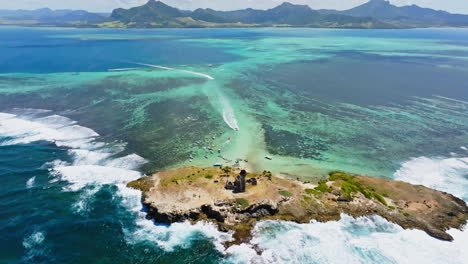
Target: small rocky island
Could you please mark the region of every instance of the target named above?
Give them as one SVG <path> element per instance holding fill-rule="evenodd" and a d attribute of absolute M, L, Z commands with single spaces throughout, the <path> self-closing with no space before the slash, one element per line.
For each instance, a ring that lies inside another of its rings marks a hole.
<path fill-rule="evenodd" d="M 257 221 L 273 219 L 307 223 L 314 219 L 318 221 L 338 220 L 342 212 L 355 217 L 361 216 L 378 215 L 405 228 L 419 229 L 436 238 L 450 241 L 454 239 L 446 231 L 451 228 L 461 229 L 467 223 L 468 209 L 466 202 L 447 193 L 398 181 L 354 175 L 342 172 L 332 172 L 327 179 L 323 179 L 316 184 L 307 183 L 277 177 L 266 171 L 262 173 L 248 173 L 244 170 L 235 170 L 229 167 L 219 168 L 208 168 L 187 167 L 157 173 L 129 183 L 128 186 L 143 191 L 142 201 L 148 213 L 147 217 L 159 223 L 174 223 L 188 220 L 194 222 L 203 220 L 216 223 L 221 231 L 234 231 L 234 240 L 232 245 L 248 241 L 253 227 Z"/>

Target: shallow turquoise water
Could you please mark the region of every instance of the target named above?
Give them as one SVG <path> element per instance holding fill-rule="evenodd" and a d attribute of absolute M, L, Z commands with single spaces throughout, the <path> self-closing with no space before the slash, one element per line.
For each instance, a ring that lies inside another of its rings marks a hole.
<path fill-rule="evenodd" d="M 430 263 L 439 263 L 448 256 L 458 256 L 452 263 L 463 263 L 463 245 L 468 239 L 466 232 L 451 231 L 457 240 L 453 243 L 437 241 L 418 231 L 406 231 L 379 218 L 352 219 L 345 216 L 342 221 L 320 224 L 297 225 L 267 221 L 258 225 L 252 243 L 225 249 L 221 242 L 231 239 L 208 224 L 161 226 L 146 220 L 139 201 L 139 193 L 124 187 L 126 182 L 159 169 L 190 164 L 208 166 L 216 162 L 226 163 L 239 157 L 250 160 L 245 166 L 252 170 L 269 170 L 289 176 L 315 181 L 330 170 L 338 169 L 375 176 L 394 178 L 443 190 L 468 200 L 468 86 L 468 30 L 456 29 L 394 30 L 239 29 L 107 30 L 0 28 L 0 175 L 4 181 L 0 191 L 1 218 L 0 263 L 217 263 L 221 262 L 288 263 L 404 263 L 424 257 Z M 210 153 L 205 147 L 213 145 L 222 153 Z M 337 247 L 344 253 L 339 257 L 329 251 Z M 272 155 L 273 163 L 264 159 L 264 155 Z M 264 251 L 258 256 L 252 245 Z M 340 239 L 336 241 L 329 233 L 336 234 Z"/>

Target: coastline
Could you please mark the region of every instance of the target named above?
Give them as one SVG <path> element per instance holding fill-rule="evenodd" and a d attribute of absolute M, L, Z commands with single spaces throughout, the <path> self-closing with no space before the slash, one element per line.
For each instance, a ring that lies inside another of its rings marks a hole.
<path fill-rule="evenodd" d="M 245 243 L 251 239 L 251 232 L 258 221 L 265 220 L 281 220 L 299 223 L 308 223 L 313 220 L 321 222 L 336 221 L 344 214 L 356 217 L 378 215 L 406 229 L 418 229 L 437 239 L 452 241 L 453 237 L 445 232 L 451 228 L 462 229 L 468 220 L 468 207 L 464 201 L 452 195 L 425 187 L 397 181 L 348 174 L 341 172 L 331 172 L 327 180 L 321 180 L 317 185 L 275 176 L 268 172 L 246 174 L 247 183 L 245 191 L 231 191 L 229 185 L 242 171 L 230 168 L 208 168 L 187 167 L 161 172 L 131 182 L 126 186 L 142 191 L 142 202 L 148 217 L 158 223 L 170 224 L 189 220 L 193 224 L 202 221 L 207 221 L 216 224 L 221 232 L 233 232 L 234 241 L 229 242 L 228 245 Z"/>

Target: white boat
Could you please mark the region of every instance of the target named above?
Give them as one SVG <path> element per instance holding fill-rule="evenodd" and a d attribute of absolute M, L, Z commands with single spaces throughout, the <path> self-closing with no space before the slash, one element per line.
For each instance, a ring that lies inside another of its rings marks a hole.
<path fill-rule="evenodd" d="M 270 156 L 265 156 L 265 159 L 272 160 L 272 157 Z"/>

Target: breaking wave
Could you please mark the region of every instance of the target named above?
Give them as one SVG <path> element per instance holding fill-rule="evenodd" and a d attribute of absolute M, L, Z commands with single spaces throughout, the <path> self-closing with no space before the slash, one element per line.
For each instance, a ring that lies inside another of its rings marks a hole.
<path fill-rule="evenodd" d="M 425 186 L 431 188 L 450 193 L 468 202 L 468 157 L 435 158 L 420 157 L 418 158 L 414 158 L 402 164 L 401 168 L 395 173 L 395 179 L 415 184 L 420 184 Z"/>
<path fill-rule="evenodd" d="M 69 162 L 58 160 L 44 164 L 43 168 L 48 168 L 51 176 L 51 182 L 64 181 L 69 183 L 63 188 L 63 192 L 79 192 L 79 198 L 71 206 L 75 213 L 84 214 L 90 211 L 94 195 L 105 185 L 113 185 L 117 187 L 117 193 L 128 213 L 135 216 L 135 226 L 123 227 L 125 236 L 129 243 L 137 243 L 147 241 L 155 244 L 166 251 L 172 251 L 176 247 L 188 248 L 194 240 L 207 239 L 212 241 L 218 250 L 223 251 L 222 243 L 232 239 L 231 234 L 220 232 L 213 224 L 201 222 L 193 225 L 188 222 L 175 224 L 168 226 L 156 225 L 151 221 L 146 219 L 146 213 L 142 212 L 141 197 L 140 191 L 126 187 L 127 182 L 143 177 L 136 169 L 146 162 L 143 158 L 135 154 L 118 157 L 125 149 L 125 143 L 106 143 L 98 141 L 100 136 L 94 131 L 78 125 L 78 123 L 65 117 L 51 114 L 47 111 L 43 112 L 28 110 L 18 114 L 0 113 L 0 136 L 8 138 L 0 143 L 4 145 L 25 144 L 37 141 L 45 141 L 54 142 L 57 146 L 66 148 L 73 161 Z M 24 244 L 31 247 L 44 240 L 44 233 L 35 233 L 30 237 L 26 238 Z M 27 186 L 33 186 L 35 177 L 28 180 Z M 34 252 L 28 258 L 37 253 L 34 248 Z"/>
<path fill-rule="evenodd" d="M 406 230 L 378 216 L 354 218 L 343 214 L 341 220 L 323 223 L 313 221 L 309 224 L 300 224 L 278 221 L 264 221 L 257 224 L 253 232 L 253 238 L 250 243 L 230 247 L 225 252 L 230 255 L 229 261 L 233 263 L 409 263 L 419 263 L 422 259 L 426 263 L 443 263 L 464 264 L 468 258 L 468 252 L 465 248 L 468 243 L 468 230 L 463 231 L 452 229 L 448 231 L 454 238 L 453 242 L 440 241 L 429 236 L 424 232 L 419 230 Z M 421 184 L 428 187 L 451 193 L 468 201 L 468 158 L 464 157 L 440 158 L 433 158 L 422 157 L 412 159 L 402 164 L 400 169 L 394 175 L 395 179 L 415 184 Z"/>
<path fill-rule="evenodd" d="M 136 169 L 146 161 L 136 154 L 120 155 L 125 149 L 125 144 L 117 142 L 109 143 L 100 142 L 98 134 L 93 130 L 79 126 L 77 122 L 64 117 L 42 112 L 33 115 L 27 114 L 0 114 L 0 135 L 8 137 L 0 144 L 23 144 L 41 140 L 47 140 L 67 149 L 72 161 L 68 162 L 57 160 L 43 166 L 50 168 L 51 180 L 61 180 L 69 183 L 62 191 L 67 192 L 79 192 L 79 200 L 71 207 L 79 214 L 88 212 L 90 206 L 88 202 L 103 185 L 114 185 L 121 200 L 128 213 L 135 216 L 134 226 L 122 226 L 127 243 L 149 242 L 167 251 L 172 251 L 176 248 L 189 248 L 195 240 L 208 239 L 214 243 L 215 248 L 227 256 L 225 263 L 417 263 L 422 259 L 429 263 L 466 263 L 468 252 L 464 249 L 468 243 L 468 235 L 466 231 L 448 230 L 455 239 L 453 243 L 437 240 L 418 230 L 406 230 L 378 216 L 354 218 L 343 214 L 341 220 L 322 223 L 313 221 L 307 225 L 280 221 L 262 221 L 256 225 L 251 242 L 224 248 L 223 243 L 232 240 L 232 235 L 220 232 L 213 224 L 200 222 L 192 226 L 189 222 L 175 224 L 168 226 L 156 225 L 151 221 L 145 219 L 146 213 L 141 211 L 141 192 L 126 187 L 126 183 L 142 176 Z M 421 157 L 405 162 L 395 174 L 396 179 L 451 192 L 466 199 L 468 192 L 466 175 L 468 175 L 468 158 L 455 157 L 444 159 L 432 159 Z M 30 259 L 36 255 L 46 256 L 45 232 L 35 231 L 24 238 L 23 245 L 26 251 L 25 259 Z M 34 177 L 27 181 L 30 186 L 34 186 Z"/>
<path fill-rule="evenodd" d="M 308 224 L 299 224 L 290 222 L 274 221 L 265 221 L 258 223 L 253 232 L 254 237 L 250 244 L 230 247 L 227 251 L 231 256 L 228 262 L 235 263 L 335 263 L 354 263 L 358 264 L 367 263 L 419 263 L 422 259 L 426 263 L 448 263 L 459 264 L 465 263 L 468 254 L 465 249 L 468 238 L 467 233 L 457 230 L 449 230 L 450 234 L 456 238 L 454 242 L 445 242 L 430 237 L 422 231 L 416 230 L 404 230 L 399 226 L 389 222 L 378 216 L 353 218 L 347 215 L 342 215 L 342 220 L 323 223 L 315 222 Z M 261 250 L 260 254 L 256 254 L 256 250 Z"/>
<path fill-rule="evenodd" d="M 34 177 L 36 176 L 32 177 L 29 179 L 28 180 L 26 183 L 26 188 L 29 189 L 33 187 L 34 187 L 36 177 Z"/>

